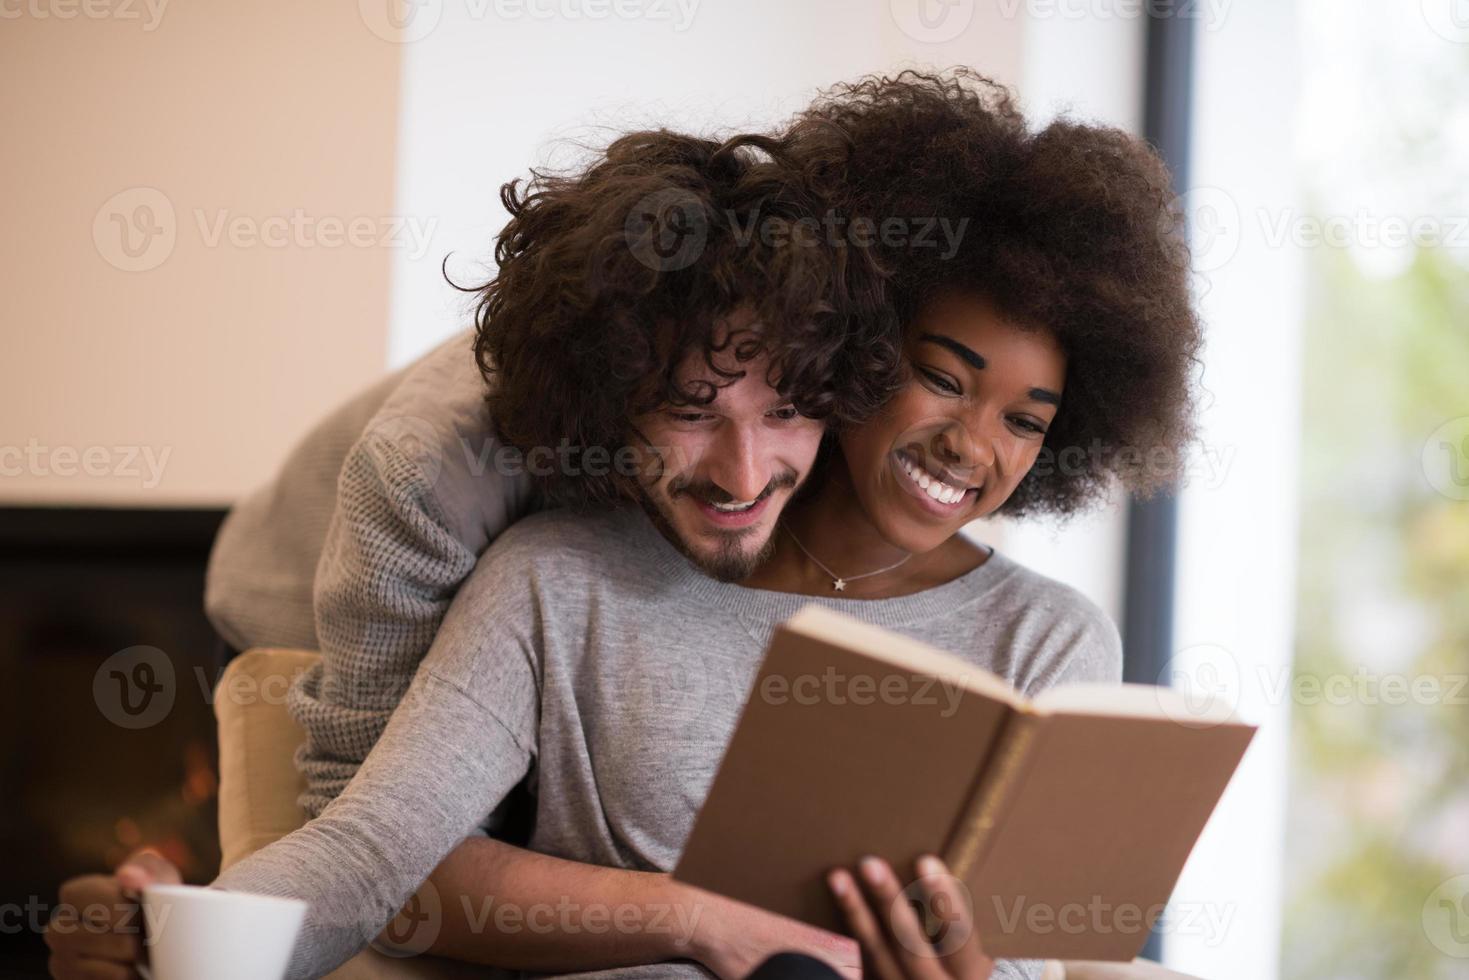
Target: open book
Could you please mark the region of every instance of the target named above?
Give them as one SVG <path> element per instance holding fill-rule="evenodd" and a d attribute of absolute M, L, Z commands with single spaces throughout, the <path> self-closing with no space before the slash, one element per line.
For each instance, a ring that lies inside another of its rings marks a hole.
<path fill-rule="evenodd" d="M 847 931 L 824 880 L 827 871 L 873 853 L 888 860 L 906 883 L 920 854 L 939 853 L 970 892 L 979 940 L 991 956 L 1128 961 L 1137 955 L 1169 897 L 1183 865 L 1255 732 L 1223 707 L 1193 705 L 1180 691 L 1145 685 L 1089 684 L 1060 686 L 1028 700 L 992 673 L 905 637 L 812 605 L 778 627 L 712 786 L 674 873 L 675 879 L 834 931 Z"/>

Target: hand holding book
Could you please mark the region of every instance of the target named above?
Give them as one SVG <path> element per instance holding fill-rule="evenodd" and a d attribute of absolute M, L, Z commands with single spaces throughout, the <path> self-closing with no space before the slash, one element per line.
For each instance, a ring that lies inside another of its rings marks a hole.
<path fill-rule="evenodd" d="M 850 927 L 828 888 L 827 873 L 874 854 L 904 872 L 920 854 L 941 854 L 973 902 L 974 933 L 991 957 L 1128 961 L 1136 956 L 1165 906 L 1185 862 L 1256 730 L 1215 706 L 1201 710 L 1170 689 L 1129 684 L 1059 686 L 1029 700 L 988 671 L 899 635 L 812 605 L 779 627 L 674 874 L 674 878 L 832 931 Z M 833 677 L 842 687 L 842 697 L 830 696 Z"/>
<path fill-rule="evenodd" d="M 913 885 L 903 888 L 891 867 L 880 858 L 869 856 L 861 860 L 856 874 L 840 868 L 829 873 L 826 879 L 853 936 L 860 942 L 863 953 L 863 976 L 887 980 L 989 980 L 995 962 L 984 954 L 973 926 L 972 909 L 964 888 L 938 857 L 926 854 L 914 866 L 918 876 Z M 924 911 L 922 922 L 910 898 Z"/>

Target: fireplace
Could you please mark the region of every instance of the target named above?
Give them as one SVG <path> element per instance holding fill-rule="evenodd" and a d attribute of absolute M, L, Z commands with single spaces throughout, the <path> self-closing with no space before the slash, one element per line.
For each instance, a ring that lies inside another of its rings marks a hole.
<path fill-rule="evenodd" d="M 215 799 L 217 764 L 211 690 L 223 666 L 221 648 L 202 612 L 203 577 L 208 550 L 224 512 L 215 510 L 0 508 L 0 672 L 0 736 L 6 749 L 0 771 L 0 949 L 0 975 L 45 975 L 46 950 L 36 926 L 47 921 L 62 878 L 108 869 L 136 846 L 153 845 L 182 868 L 188 881 L 207 882 L 218 868 Z"/>

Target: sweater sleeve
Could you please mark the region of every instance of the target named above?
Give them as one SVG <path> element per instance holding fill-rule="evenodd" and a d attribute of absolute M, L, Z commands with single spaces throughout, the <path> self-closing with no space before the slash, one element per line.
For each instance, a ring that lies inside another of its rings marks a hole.
<path fill-rule="evenodd" d="M 525 776 L 535 760 L 539 704 L 533 606 L 521 596 L 507 596 L 492 576 L 482 576 L 484 589 L 468 588 L 445 619 L 444 626 L 374 747 L 347 786 L 313 821 L 228 868 L 213 884 L 217 888 L 302 899 L 309 905 L 289 971 L 290 977 L 320 977 L 368 946 L 441 861 Z"/>
<path fill-rule="evenodd" d="M 315 579 L 313 599 L 322 661 L 291 686 L 287 706 L 307 737 L 295 760 L 307 783 L 299 803 L 313 817 L 343 790 L 374 745 L 432 643 L 453 596 L 476 562 L 477 552 L 524 510 L 524 491 L 509 480 L 491 473 L 466 474 L 440 432 L 415 433 L 428 425 L 421 419 L 393 419 L 370 427 L 348 453 L 339 477 L 336 508 L 329 525 Z M 475 507 L 458 508 L 479 518 L 474 522 L 443 502 L 479 498 Z"/>

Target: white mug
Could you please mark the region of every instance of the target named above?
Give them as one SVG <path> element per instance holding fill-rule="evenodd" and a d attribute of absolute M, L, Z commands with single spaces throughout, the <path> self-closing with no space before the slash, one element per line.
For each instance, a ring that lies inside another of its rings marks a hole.
<path fill-rule="evenodd" d="M 141 972 L 152 980 L 280 980 L 285 974 L 307 906 L 304 901 L 185 885 L 153 884 L 144 887 L 142 905 L 147 928 L 148 967 Z"/>

